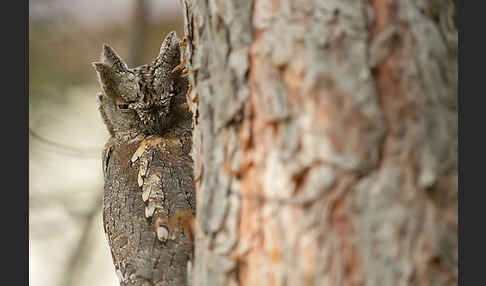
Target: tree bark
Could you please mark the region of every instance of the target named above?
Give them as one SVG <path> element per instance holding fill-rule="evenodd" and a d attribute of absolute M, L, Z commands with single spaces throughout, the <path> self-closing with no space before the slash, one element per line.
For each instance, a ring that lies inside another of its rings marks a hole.
<path fill-rule="evenodd" d="M 193 153 L 195 168 L 197 207 L 195 261 L 192 281 L 198 285 L 456 285 L 458 280 L 457 259 L 457 34 L 455 1 L 441 0 L 352 1 L 348 0 L 252 1 L 184 0 L 185 33 L 188 40 L 186 52 L 192 89 L 188 96 L 194 116 Z"/>

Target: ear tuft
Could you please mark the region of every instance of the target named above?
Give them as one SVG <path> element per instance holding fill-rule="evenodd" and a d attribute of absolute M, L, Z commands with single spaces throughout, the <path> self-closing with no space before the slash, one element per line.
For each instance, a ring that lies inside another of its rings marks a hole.
<path fill-rule="evenodd" d="M 103 49 L 101 57 L 102 64 L 103 63 L 110 66 L 115 70 L 120 71 L 124 71 L 128 70 L 128 68 L 126 64 L 123 60 L 109 45 L 105 44 L 103 44 Z"/>
<path fill-rule="evenodd" d="M 172 47 L 178 44 L 180 40 L 178 38 L 175 31 L 173 31 L 169 33 L 168 34 L 163 41 L 160 48 L 159 55 L 163 55 L 165 53 Z"/>

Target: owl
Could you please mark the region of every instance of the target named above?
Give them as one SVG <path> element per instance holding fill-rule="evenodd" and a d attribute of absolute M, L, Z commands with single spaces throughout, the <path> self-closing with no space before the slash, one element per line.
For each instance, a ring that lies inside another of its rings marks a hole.
<path fill-rule="evenodd" d="M 191 155 L 192 115 L 185 104 L 188 85 L 187 79 L 181 76 L 184 72 L 181 57 L 184 42 L 172 32 L 163 40 L 159 54 L 152 63 L 130 69 L 116 52 L 105 43 L 100 61 L 93 63 L 103 91 L 97 97 L 100 114 L 110 134 L 102 155 L 102 166 L 104 178 L 103 217 L 103 226 L 111 252 L 115 269 L 121 285 L 185 285 L 187 277 L 186 265 L 192 256 L 192 241 L 190 235 L 190 224 L 195 213 L 195 199 Z"/>

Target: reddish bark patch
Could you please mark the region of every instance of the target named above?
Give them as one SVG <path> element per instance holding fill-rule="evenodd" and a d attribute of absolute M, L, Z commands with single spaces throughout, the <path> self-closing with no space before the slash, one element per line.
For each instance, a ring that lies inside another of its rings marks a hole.
<path fill-rule="evenodd" d="M 259 158 L 257 162 L 254 157 L 255 148 L 263 143 L 258 141 L 263 137 L 260 133 L 265 132 L 265 123 L 260 115 L 259 105 L 255 102 L 255 98 L 259 92 L 258 82 L 265 79 L 254 80 L 256 75 L 260 77 L 265 76 L 265 71 L 260 56 L 251 47 L 250 52 L 250 64 L 248 78 L 251 91 L 250 99 L 244 108 L 245 112 L 242 124 L 239 130 L 239 136 L 243 147 L 242 161 L 242 165 L 246 166 L 244 171 L 240 173 L 241 190 L 240 209 L 239 238 L 238 245 L 235 257 L 239 268 L 238 279 L 241 285 L 248 285 L 261 284 L 270 285 L 271 280 L 269 276 L 262 280 L 257 280 L 262 261 L 261 254 L 264 237 L 262 230 L 263 223 L 261 215 L 263 192 L 261 184 L 261 174 L 264 168 L 261 164 L 264 158 Z M 253 47 L 258 44 L 258 40 L 260 33 L 256 32 L 256 38 Z"/>
<path fill-rule="evenodd" d="M 371 0 L 371 4 L 374 9 L 375 13 L 375 20 L 371 29 L 370 37 L 370 41 L 374 39 L 376 35 L 383 31 L 389 23 L 390 13 L 390 8 L 387 0 Z"/>
<path fill-rule="evenodd" d="M 340 90 L 330 75 L 319 75 L 312 83 L 310 83 L 304 96 L 306 100 L 313 103 L 313 112 L 315 115 L 315 125 L 324 131 L 329 142 L 334 151 L 343 155 L 350 155 L 358 157 L 363 161 L 370 161 L 372 154 L 368 152 L 374 148 L 368 144 L 374 144 L 372 140 L 367 140 L 374 125 L 373 121 L 351 102 L 349 95 Z"/>
<path fill-rule="evenodd" d="M 332 227 L 339 238 L 340 247 L 338 248 L 339 254 L 342 258 L 343 275 L 347 285 L 356 286 L 364 285 L 364 272 L 362 260 L 358 247 L 353 242 L 355 228 L 352 221 L 352 211 L 349 206 L 350 195 L 348 191 L 353 188 L 356 181 L 356 176 L 349 174 L 341 174 L 339 182 L 333 190 L 335 196 L 331 206 L 330 219 Z"/>
<path fill-rule="evenodd" d="M 304 66 L 299 66 L 293 65 L 295 66 L 287 66 L 283 69 L 281 69 L 282 73 L 283 82 L 284 82 L 287 88 L 288 98 L 289 102 L 289 106 L 299 106 L 301 103 L 300 91 L 303 80 L 304 73 Z"/>
<path fill-rule="evenodd" d="M 383 121 L 387 126 L 387 133 L 381 151 L 380 159 L 396 158 L 391 153 L 395 152 L 393 149 L 397 142 L 395 138 L 391 136 L 398 127 L 404 119 L 403 117 L 398 117 L 400 106 L 404 100 L 399 98 L 404 96 L 403 87 L 400 87 L 396 75 L 396 69 L 395 53 L 389 53 L 385 59 L 377 66 L 373 70 L 378 97 L 385 121 Z M 372 0 L 371 4 L 375 12 L 375 20 L 372 24 L 370 30 L 370 42 L 374 41 L 377 35 L 393 24 L 395 8 L 391 2 L 386 0 Z M 381 166 L 384 164 L 383 160 L 377 163 Z"/>

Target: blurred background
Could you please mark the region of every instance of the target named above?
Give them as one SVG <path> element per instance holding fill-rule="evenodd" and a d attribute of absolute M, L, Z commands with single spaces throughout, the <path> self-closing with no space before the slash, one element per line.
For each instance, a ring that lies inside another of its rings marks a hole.
<path fill-rule="evenodd" d="M 103 43 L 110 44 L 131 68 L 152 61 L 158 53 L 162 40 L 169 31 L 175 30 L 179 37 L 183 36 L 182 6 L 179 0 L 29 0 L 29 254 L 29 285 L 34 286 L 48 285 L 52 286 L 91 285 L 119 285 L 111 259 L 111 255 L 103 231 L 101 215 L 101 205 L 103 188 L 101 162 L 101 151 L 109 136 L 103 124 L 96 105 L 96 94 L 100 89 L 96 74 L 90 63 L 99 59 Z"/>

